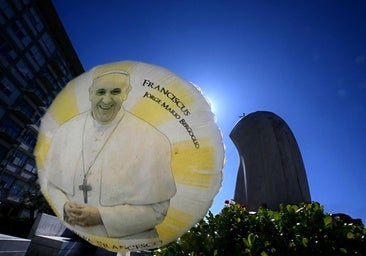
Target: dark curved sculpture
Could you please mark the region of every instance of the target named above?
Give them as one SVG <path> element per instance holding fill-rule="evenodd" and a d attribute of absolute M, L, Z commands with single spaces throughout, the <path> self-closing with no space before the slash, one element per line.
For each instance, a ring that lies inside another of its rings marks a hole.
<path fill-rule="evenodd" d="M 259 111 L 250 114 L 242 118 L 235 126 L 230 134 L 230 137 L 239 151 L 240 162 L 235 189 L 234 201 L 244 205 L 250 210 L 256 211 L 261 206 L 266 206 L 268 209 L 277 210 L 280 204 L 297 204 L 301 202 L 310 202 L 311 199 L 306 174 L 301 154 L 294 136 L 287 124 L 279 117 L 273 113 L 264 111 Z"/>

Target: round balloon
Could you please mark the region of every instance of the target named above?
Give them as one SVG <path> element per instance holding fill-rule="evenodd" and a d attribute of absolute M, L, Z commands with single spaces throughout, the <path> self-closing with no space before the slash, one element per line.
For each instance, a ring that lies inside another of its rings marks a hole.
<path fill-rule="evenodd" d="M 42 120 L 35 152 L 42 192 L 56 214 L 65 226 L 94 245 L 116 252 L 141 250 L 160 247 L 178 238 L 205 216 L 221 186 L 224 160 L 224 147 L 221 133 L 217 125 L 209 104 L 198 87 L 161 67 L 139 62 L 123 61 L 95 67 L 69 82 L 54 100 Z"/>

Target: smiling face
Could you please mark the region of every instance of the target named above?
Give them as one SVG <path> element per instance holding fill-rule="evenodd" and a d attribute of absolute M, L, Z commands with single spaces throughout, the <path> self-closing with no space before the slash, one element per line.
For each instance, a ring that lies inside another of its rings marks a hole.
<path fill-rule="evenodd" d="M 128 92 L 130 91 L 130 87 L 129 78 L 126 74 L 116 73 L 112 73 L 110 74 L 103 75 L 93 80 L 93 83 L 89 90 L 89 99 L 91 103 L 91 108 L 92 114 L 95 120 L 101 124 L 107 124 L 114 120 L 117 114 L 120 110 L 123 102 L 126 100 Z"/>

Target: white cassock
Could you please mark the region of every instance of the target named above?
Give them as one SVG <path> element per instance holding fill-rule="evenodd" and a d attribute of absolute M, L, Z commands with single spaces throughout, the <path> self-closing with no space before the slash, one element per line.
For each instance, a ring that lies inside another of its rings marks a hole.
<path fill-rule="evenodd" d="M 79 186 L 83 184 L 84 174 L 87 178 L 87 184 L 92 187 L 87 193 L 87 203 L 98 208 L 103 224 L 90 227 L 73 226 L 75 230 L 90 234 L 107 237 L 122 237 L 147 233 L 163 220 L 169 206 L 169 202 L 176 192 L 175 184 L 171 169 L 171 150 L 170 143 L 166 136 L 149 124 L 126 111 L 120 111 L 114 120 L 109 125 L 101 125 L 96 122 L 88 111 L 80 114 L 59 127 L 53 137 L 45 164 L 46 182 L 49 194 L 57 214 L 63 221 L 64 217 L 64 204 L 69 201 L 84 203 L 84 193 Z"/>

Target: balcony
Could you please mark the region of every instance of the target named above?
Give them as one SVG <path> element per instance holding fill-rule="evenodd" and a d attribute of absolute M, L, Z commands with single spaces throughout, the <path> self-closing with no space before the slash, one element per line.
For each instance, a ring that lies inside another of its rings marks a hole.
<path fill-rule="evenodd" d="M 10 171 L 9 172 L 17 174 L 20 170 L 19 168 L 11 164 L 7 164 L 6 166 L 6 170 Z"/>
<path fill-rule="evenodd" d="M 38 126 L 34 124 L 28 124 L 28 127 L 33 131 L 36 133 L 40 132 L 39 131 L 39 126 Z"/>
<path fill-rule="evenodd" d="M 43 106 L 40 106 L 38 107 L 40 111 L 42 114 L 42 115 L 46 113 L 47 109 L 47 108 Z"/>
<path fill-rule="evenodd" d="M 28 181 L 34 181 L 36 180 L 36 176 L 34 174 L 23 171 L 20 175 L 22 177 Z"/>
<path fill-rule="evenodd" d="M 22 142 L 19 146 L 19 148 L 26 152 L 29 152 L 31 149 L 31 147 L 23 143 Z"/>

